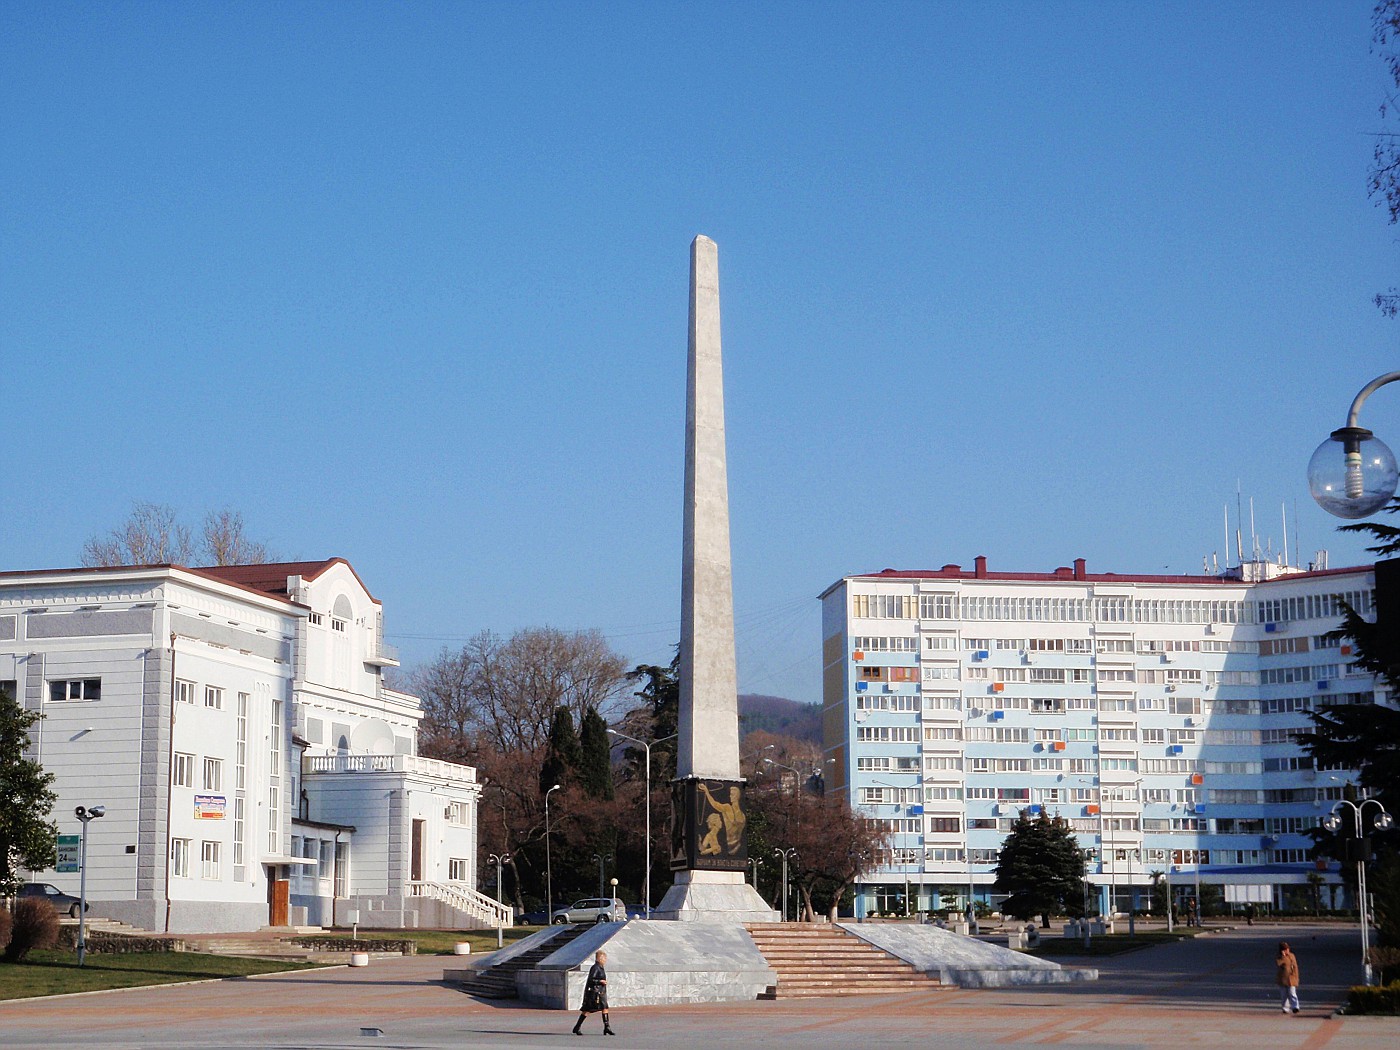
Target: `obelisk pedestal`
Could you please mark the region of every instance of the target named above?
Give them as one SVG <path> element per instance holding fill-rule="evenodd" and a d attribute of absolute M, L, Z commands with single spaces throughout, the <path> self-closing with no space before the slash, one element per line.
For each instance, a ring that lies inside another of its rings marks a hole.
<path fill-rule="evenodd" d="M 746 820 L 739 766 L 737 683 L 734 639 L 718 277 L 717 245 L 700 235 L 692 242 L 691 253 L 680 665 L 680 695 L 677 780 L 673 782 L 671 864 L 676 880 L 654 914 L 663 919 L 742 922 L 773 921 L 779 916 L 744 879 L 747 863 Z"/>

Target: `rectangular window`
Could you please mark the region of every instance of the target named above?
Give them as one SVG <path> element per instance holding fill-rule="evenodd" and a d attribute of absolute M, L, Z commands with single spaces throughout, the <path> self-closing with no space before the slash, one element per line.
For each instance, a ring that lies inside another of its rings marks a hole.
<path fill-rule="evenodd" d="M 176 680 L 176 698 L 177 702 L 186 703 L 192 705 L 195 703 L 196 695 L 196 685 L 193 681 Z"/>
<path fill-rule="evenodd" d="M 334 631 L 345 633 L 347 626 L 347 621 L 340 619 L 332 618 L 331 624 Z"/>
<path fill-rule="evenodd" d="M 457 826 L 467 826 L 469 822 L 469 808 L 466 802 L 450 802 L 447 807 L 447 815 L 448 823 Z"/>
<path fill-rule="evenodd" d="M 311 612 L 309 615 L 309 624 L 316 626 L 321 626 L 323 623 L 323 614 L 316 612 Z"/>
<path fill-rule="evenodd" d="M 216 880 L 220 878 L 220 842 L 204 840 L 201 844 L 201 860 L 202 864 L 201 877 L 205 879 Z"/>
<path fill-rule="evenodd" d="M 203 761 L 203 791 L 222 791 L 222 760 L 214 758 L 206 757 Z"/>
<path fill-rule="evenodd" d="M 450 858 L 449 863 L 449 881 L 467 881 L 469 877 L 469 860 L 465 858 Z"/>
<path fill-rule="evenodd" d="M 223 710 L 223 689 L 210 686 L 207 686 L 205 690 L 204 699 L 205 708 Z"/>
<path fill-rule="evenodd" d="M 236 742 L 235 775 L 235 789 L 241 791 L 246 789 L 248 721 L 249 694 L 240 692 L 237 699 Z"/>
<path fill-rule="evenodd" d="M 194 781 L 193 773 L 194 761 L 194 754 L 178 753 L 174 754 L 174 762 L 172 772 L 172 785 L 178 787 L 192 788 Z"/>
<path fill-rule="evenodd" d="M 190 848 L 191 840 L 187 839 L 176 838 L 171 840 L 170 855 L 171 873 L 173 877 L 190 878 Z"/>
<path fill-rule="evenodd" d="M 49 698 L 51 702 L 69 702 L 98 701 L 101 696 L 101 678 L 87 678 L 85 679 L 57 680 L 49 682 L 50 692 Z"/>
<path fill-rule="evenodd" d="M 272 698 L 269 732 L 268 820 L 268 851 L 274 853 L 280 852 L 281 844 L 281 771 L 283 742 L 282 737 L 282 700 Z"/>
<path fill-rule="evenodd" d="M 233 832 L 233 863 L 236 869 L 244 864 L 245 834 L 246 830 L 245 815 L 245 798 L 240 795 L 234 799 Z"/>

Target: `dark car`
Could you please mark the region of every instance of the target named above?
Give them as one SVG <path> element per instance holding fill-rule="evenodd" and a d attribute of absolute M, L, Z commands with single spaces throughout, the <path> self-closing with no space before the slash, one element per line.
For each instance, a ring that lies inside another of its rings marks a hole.
<path fill-rule="evenodd" d="M 74 918 L 79 916 L 80 901 L 78 897 L 63 892 L 50 884 L 38 883 L 25 883 L 19 888 L 17 896 L 22 897 L 34 897 L 46 899 L 53 905 L 58 912 L 65 913 Z"/>
<path fill-rule="evenodd" d="M 548 920 L 548 914 L 544 909 L 524 912 L 517 915 L 515 921 L 515 925 L 535 925 L 542 926 L 547 924 Z"/>

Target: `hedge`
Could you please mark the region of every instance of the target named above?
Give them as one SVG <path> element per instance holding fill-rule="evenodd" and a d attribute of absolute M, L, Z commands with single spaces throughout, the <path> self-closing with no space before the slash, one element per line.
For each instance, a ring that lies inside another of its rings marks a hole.
<path fill-rule="evenodd" d="M 166 937 L 138 937 L 103 931 L 88 931 L 86 937 L 86 951 L 90 954 L 136 954 L 185 951 L 185 945 L 182 939 Z M 77 926 L 64 926 L 59 934 L 58 947 L 76 950 Z"/>
<path fill-rule="evenodd" d="M 1350 1014 L 1372 1014 L 1393 1015 L 1400 1014 L 1400 981 L 1394 981 L 1389 984 L 1378 987 L 1355 986 L 1350 989 L 1345 1013 Z"/>
<path fill-rule="evenodd" d="M 291 940 L 292 944 L 312 950 L 334 952 L 398 952 L 409 955 L 416 954 L 417 948 L 416 941 L 409 939 L 349 939 L 337 937 L 298 937 Z"/>

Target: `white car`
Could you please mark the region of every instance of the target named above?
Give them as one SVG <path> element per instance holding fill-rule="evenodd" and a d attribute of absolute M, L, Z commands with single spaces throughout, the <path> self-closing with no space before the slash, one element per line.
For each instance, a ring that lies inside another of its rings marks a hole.
<path fill-rule="evenodd" d="M 553 924 L 566 924 L 571 923 L 623 921 L 626 917 L 626 909 L 622 901 L 616 898 L 588 898 L 579 900 L 564 908 L 558 909 L 553 913 L 552 920 Z"/>

